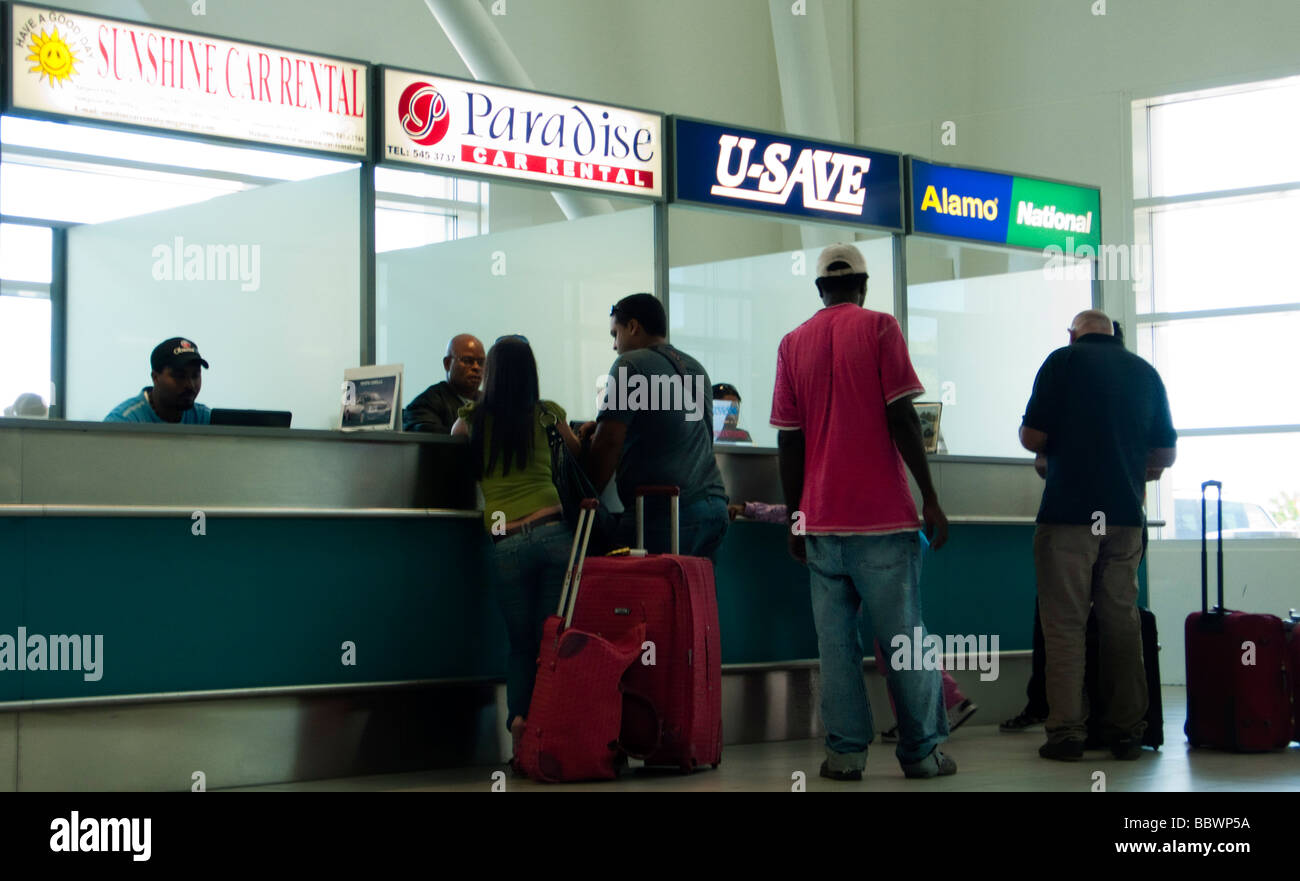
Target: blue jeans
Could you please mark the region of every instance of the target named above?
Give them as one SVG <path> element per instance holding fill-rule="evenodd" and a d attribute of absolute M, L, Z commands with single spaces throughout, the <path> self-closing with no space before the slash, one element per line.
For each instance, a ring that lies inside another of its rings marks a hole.
<path fill-rule="evenodd" d="M 925 637 L 919 588 L 920 552 L 918 532 L 873 536 L 808 535 L 806 544 L 813 612 L 818 638 L 821 672 L 821 716 L 827 732 L 825 747 L 835 770 L 863 769 L 868 745 L 874 737 L 873 720 L 862 671 L 864 648 L 874 636 L 886 651 L 886 663 L 894 652 L 892 641 L 896 635 L 906 635 L 909 648 L 918 626 Z M 887 680 L 898 712 L 899 738 L 896 755 L 901 764 L 908 765 L 924 760 L 949 734 L 939 670 L 890 670 Z"/>
<path fill-rule="evenodd" d="M 730 521 L 725 497 L 708 496 L 681 507 L 679 513 L 679 551 L 681 555 L 705 557 L 714 560 Z M 671 537 L 668 500 L 660 497 L 648 497 L 645 501 L 645 518 L 644 533 L 646 549 L 650 553 L 669 553 L 671 546 Z M 616 535 L 615 547 L 635 547 L 635 507 L 623 512 L 619 519 Z"/>
<path fill-rule="evenodd" d="M 512 535 L 495 544 L 494 564 L 496 593 L 507 627 L 510 648 L 507 666 L 507 728 L 515 716 L 527 716 L 534 685 L 543 625 L 546 618 L 556 612 L 574 534 L 564 522 L 556 522 L 545 525 L 527 533 Z"/>

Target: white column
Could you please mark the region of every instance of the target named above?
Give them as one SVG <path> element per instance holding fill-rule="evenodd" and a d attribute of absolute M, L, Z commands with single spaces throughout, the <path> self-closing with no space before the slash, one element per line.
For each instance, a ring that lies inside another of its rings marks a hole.
<path fill-rule="evenodd" d="M 492 21 L 490 15 L 477 0 L 425 0 L 426 4 L 475 79 L 518 89 L 535 90 L 534 84 Z M 552 196 L 568 219 L 613 213 L 614 209 L 608 199 L 564 191 L 552 191 Z"/>
<path fill-rule="evenodd" d="M 795 14 L 793 0 L 769 0 L 769 5 L 786 131 L 793 135 L 844 141 L 843 127 L 836 109 L 835 90 L 831 69 L 825 17 L 820 0 L 812 0 L 799 6 L 802 14 Z M 804 248 L 823 247 L 839 240 L 842 236 L 825 227 L 808 224 L 800 226 Z"/>

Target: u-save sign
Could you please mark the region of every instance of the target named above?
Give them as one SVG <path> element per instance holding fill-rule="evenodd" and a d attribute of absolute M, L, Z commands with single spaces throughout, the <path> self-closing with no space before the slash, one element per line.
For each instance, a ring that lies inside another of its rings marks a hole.
<path fill-rule="evenodd" d="M 383 161 L 413 164 L 461 173 L 467 172 L 625 194 L 662 197 L 662 115 L 439 76 L 384 68 L 383 73 Z"/>
<path fill-rule="evenodd" d="M 1053 245 L 1060 247 L 1089 245 L 1095 248 L 1100 244 L 1100 195 L 1098 189 L 980 170 L 933 164 L 910 158 L 910 179 L 911 231 L 918 234 L 939 235 L 1040 249 Z"/>
<path fill-rule="evenodd" d="M 10 9 L 7 49 L 10 102 L 15 111 L 95 120 L 365 158 L 367 154 L 367 64 L 302 53 L 52 9 L 15 4 Z"/>
<path fill-rule="evenodd" d="M 764 211 L 783 215 L 902 230 L 901 155 L 846 145 L 817 143 L 782 135 L 724 126 L 674 117 L 676 183 L 674 200 Z"/>

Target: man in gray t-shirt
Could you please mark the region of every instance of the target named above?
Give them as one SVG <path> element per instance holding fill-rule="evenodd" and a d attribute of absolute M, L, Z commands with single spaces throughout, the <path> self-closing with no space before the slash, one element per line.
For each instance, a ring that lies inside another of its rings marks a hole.
<path fill-rule="evenodd" d="M 680 487 L 680 553 L 712 558 L 728 526 L 727 497 L 713 453 L 711 382 L 700 362 L 666 343 L 667 321 L 661 302 L 645 293 L 626 296 L 611 310 L 611 333 L 619 356 L 612 366 L 597 422 L 584 427 L 585 434 L 595 430 L 586 467 L 596 487 L 603 487 L 616 472 L 619 496 L 627 512 L 619 524 L 619 544 L 633 544 L 635 489 L 644 485 L 670 485 Z M 667 503 L 646 500 L 645 547 L 654 554 L 669 551 Z"/>

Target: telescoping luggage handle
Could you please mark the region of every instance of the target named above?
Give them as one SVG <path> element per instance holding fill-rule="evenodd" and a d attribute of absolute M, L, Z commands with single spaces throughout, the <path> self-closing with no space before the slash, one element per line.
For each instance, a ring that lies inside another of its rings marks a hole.
<path fill-rule="evenodd" d="M 596 513 L 599 503 L 596 498 L 581 500 L 577 526 L 571 551 L 564 578 L 559 604 L 556 615 L 565 619 L 564 626 L 566 630 L 570 627 L 579 587 L 583 565 L 592 528 L 596 519 Z"/>
<path fill-rule="evenodd" d="M 1217 491 L 1217 556 L 1218 602 L 1216 610 L 1219 614 L 1225 614 L 1224 599 L 1224 568 L 1223 545 L 1222 496 L 1222 482 L 1215 480 L 1207 480 L 1201 484 L 1201 517 L 1202 535 L 1201 564 L 1202 614 L 1208 614 L 1208 524 L 1206 516 L 1206 490 L 1213 485 Z"/>
<path fill-rule="evenodd" d="M 644 531 L 644 496 L 670 496 L 670 541 L 671 553 L 675 555 L 679 553 L 679 505 L 680 489 L 676 486 L 643 486 L 637 488 L 635 492 L 636 545 L 639 550 L 645 550 Z"/>

